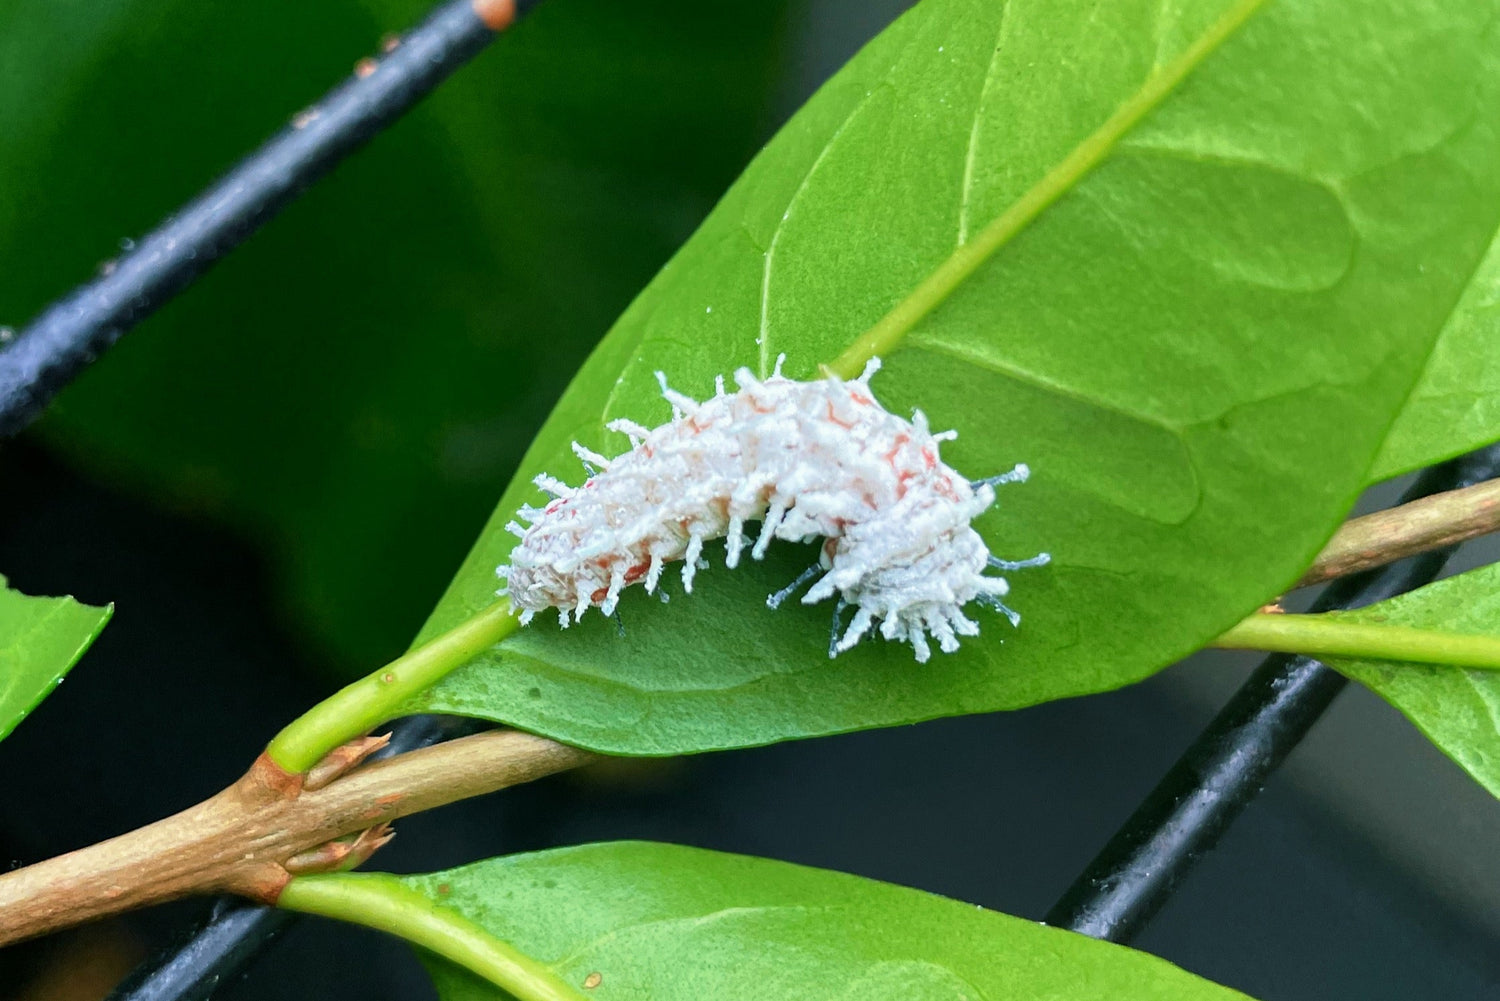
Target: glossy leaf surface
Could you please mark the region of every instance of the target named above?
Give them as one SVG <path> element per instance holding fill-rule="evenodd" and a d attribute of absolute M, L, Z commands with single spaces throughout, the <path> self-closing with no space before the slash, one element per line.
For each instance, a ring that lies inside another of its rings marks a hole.
<path fill-rule="evenodd" d="M 82 604 L 70 597 L 34 597 L 6 587 L 4 577 L 0 577 L 0 739 L 9 734 L 57 685 L 99 634 L 112 613 L 113 606 L 97 607 Z"/>
<path fill-rule="evenodd" d="M 987 616 L 980 639 L 918 668 L 908 648 L 872 643 L 828 662 L 829 607 L 766 609 L 763 599 L 809 565 L 814 549 L 777 545 L 765 562 L 725 572 L 718 547 L 691 594 L 663 608 L 635 588 L 621 606 L 626 636 L 597 616 L 564 633 L 544 619 L 438 685 L 412 707 L 487 716 L 601 750 L 650 754 L 726 747 L 1031 704 L 1132 683 L 1198 647 L 1293 581 L 1351 504 L 1384 435 L 1495 230 L 1500 167 L 1492 6 L 1296 0 L 1191 4 L 926 0 L 884 33 L 820 91 L 754 162 L 693 238 L 626 312 L 565 394 L 423 635 L 451 626 L 493 600 L 495 572 L 515 542 L 501 527 L 538 494 L 527 481 L 542 470 L 578 481 L 572 439 L 611 455 L 627 446 L 602 425 L 623 415 L 651 424 L 669 418 L 652 373 L 699 397 L 740 364 L 763 373 L 783 350 L 792 376 L 810 378 L 823 361 L 856 366 L 872 326 L 887 363 L 872 387 L 894 413 L 918 407 L 960 435 L 943 457 L 973 478 L 1029 462 L 1032 482 L 1008 489 L 978 525 L 994 552 L 1013 558 L 1050 550 L 1054 565 L 1011 578 L 1021 629 Z"/>
<path fill-rule="evenodd" d="M 1451 457 L 1500 439 L 1500 333 L 1500 233 L 1497 237 L 1458 301 L 1423 373 L 1377 457 L 1371 480 L 1377 481 Z"/>
<path fill-rule="evenodd" d="M 1205 981 L 1153 956 L 914 890 L 824 870 L 664 844 L 625 841 L 497 859 L 405 881 L 526 953 L 547 963 L 592 998 L 667 1001 L 759 1001 L 768 997 L 783 1001 L 957 1001 L 1002 997 L 1010 1001 L 1103 998 L 1135 1001 L 1231 1001 L 1245 996 Z M 486 1001 L 509 996 L 444 961 L 424 957 L 443 1001 Z"/>
<path fill-rule="evenodd" d="M 1500 796 L 1500 672 L 1380 661 L 1330 659 L 1329 664 L 1370 688 L 1404 714 L 1447 755 L 1496 796 Z M 1500 565 L 1491 565 L 1438 582 L 1371 607 L 1341 614 L 1348 619 L 1494 636 L 1500 633 Z"/>

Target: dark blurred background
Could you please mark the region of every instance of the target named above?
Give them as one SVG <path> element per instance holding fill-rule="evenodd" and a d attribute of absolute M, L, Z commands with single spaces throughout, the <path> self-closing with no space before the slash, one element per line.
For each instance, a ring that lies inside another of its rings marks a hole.
<path fill-rule="evenodd" d="M 114 621 L 67 682 L 0 749 L 0 857 L 15 866 L 89 843 L 184 807 L 232 781 L 277 728 L 337 684 L 404 650 L 473 538 L 535 430 L 587 352 L 776 127 L 819 83 L 907 4 L 892 0 L 783 0 L 714 4 L 669 0 L 552 0 L 112 352 L 65 394 L 33 433 L 0 449 L 0 570 L 21 590 L 118 604 Z M 1127 691 L 1015 712 L 668 762 L 619 762 L 407 820 L 378 864 L 405 871 L 440 868 L 506 852 L 605 838 L 646 837 L 788 859 L 913 885 L 1024 916 L 1039 918 L 1248 671 L 1253 657 L 1204 655 Z M 0 0 L 0 325 L 18 326 L 170 212 L 427 8 L 423 0 L 271 0 L 211 6 L 188 0 Z M 1500 806 L 1372 695 L 1350 690 L 1142 938 L 1140 946 L 1262 999 L 1500 998 Z M 223 999 L 428 999 L 432 992 L 405 946 L 356 929 L 302 921 Z M 191 900 L 0 953 L 0 1000 L 93 999 L 206 907 Z"/>

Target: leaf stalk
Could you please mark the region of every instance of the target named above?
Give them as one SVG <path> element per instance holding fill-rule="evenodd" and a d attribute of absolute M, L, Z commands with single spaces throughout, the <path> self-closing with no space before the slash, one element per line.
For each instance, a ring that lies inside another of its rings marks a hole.
<path fill-rule="evenodd" d="M 1248 649 L 1326 657 L 1394 661 L 1500 671 L 1500 637 L 1455 633 L 1350 620 L 1338 613 L 1309 614 L 1257 613 L 1240 622 L 1209 645 L 1220 648 Z"/>
<path fill-rule="evenodd" d="M 305 773 L 336 748 L 397 715 L 407 700 L 518 629 L 520 623 L 507 599 L 499 601 L 445 633 L 334 693 L 285 727 L 268 745 L 266 753 L 271 761 L 293 775 Z"/>
<path fill-rule="evenodd" d="M 393 934 L 466 968 L 513 995 L 519 1001 L 582 1001 L 583 996 L 547 965 L 515 948 L 451 909 L 441 906 L 389 874 L 334 873 L 295 877 L 284 887 L 277 905 L 295 911 L 338 919 Z"/>

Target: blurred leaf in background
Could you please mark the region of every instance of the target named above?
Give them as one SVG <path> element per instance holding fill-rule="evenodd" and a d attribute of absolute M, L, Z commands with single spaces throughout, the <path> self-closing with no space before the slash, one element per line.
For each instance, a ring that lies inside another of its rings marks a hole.
<path fill-rule="evenodd" d="M 181 510 L 226 519 L 248 531 L 274 560 L 290 613 L 341 671 L 359 671 L 403 649 L 452 572 L 548 410 L 601 334 L 707 211 L 770 129 L 786 3 L 706 5 L 677 0 L 561 0 L 540 7 L 416 110 L 311 191 L 195 287 L 141 327 L 60 398 L 38 432 L 86 472 L 145 493 Z M 415 24 L 430 6 L 423 0 L 346 0 L 218 6 L 176 0 L 15 0 L 0 11 L 0 324 L 20 325 L 208 183 L 377 46 L 383 33 Z"/>

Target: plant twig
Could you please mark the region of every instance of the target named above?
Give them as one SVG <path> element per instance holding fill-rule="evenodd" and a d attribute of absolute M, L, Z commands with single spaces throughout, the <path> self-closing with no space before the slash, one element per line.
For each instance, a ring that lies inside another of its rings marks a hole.
<path fill-rule="evenodd" d="M 203 920 L 191 929 L 183 929 L 173 942 L 135 968 L 103 1001 L 211 1001 L 221 983 L 239 978 L 269 944 L 290 929 L 301 915 L 238 897 L 223 895 L 214 897 Z M 376 753 L 377 757 L 390 757 L 492 728 L 467 717 L 425 715 L 401 718 L 390 725 L 390 744 Z M 309 779 L 321 768 L 309 772 Z"/>
<path fill-rule="evenodd" d="M 442 907 L 394 877 L 383 874 L 339 873 L 296 877 L 283 890 L 278 906 L 354 923 L 392 933 L 460 965 L 501 988 L 520 1001 L 582 1001 L 583 995 L 560 977 L 554 970 L 496 937 L 450 908 Z"/>
<path fill-rule="evenodd" d="M 1463 542 L 1500 529 L 1500 479 L 1492 479 L 1467 487 L 1425 497 L 1345 522 L 1294 587 L 1305 587 L 1391 563 L 1400 559 Z"/>
<path fill-rule="evenodd" d="M 262 755 L 243 778 L 216 796 L 171 817 L 110 840 L 0 876 L 0 946 L 96 918 L 197 893 L 229 892 L 274 904 L 290 878 L 284 864 L 294 856 L 344 836 L 364 831 L 404 816 L 535 779 L 594 760 L 594 754 L 528 734 L 503 729 L 462 738 L 367 765 L 317 790 L 303 790 L 301 776 L 289 774 Z"/>
<path fill-rule="evenodd" d="M 1408 627 L 1349 621 L 1336 614 L 1257 614 L 1242 621 L 1211 643 L 1213 647 L 1299 654 L 1311 657 L 1341 657 L 1409 662 L 1500 671 L 1500 637 L 1457 633 Z"/>

